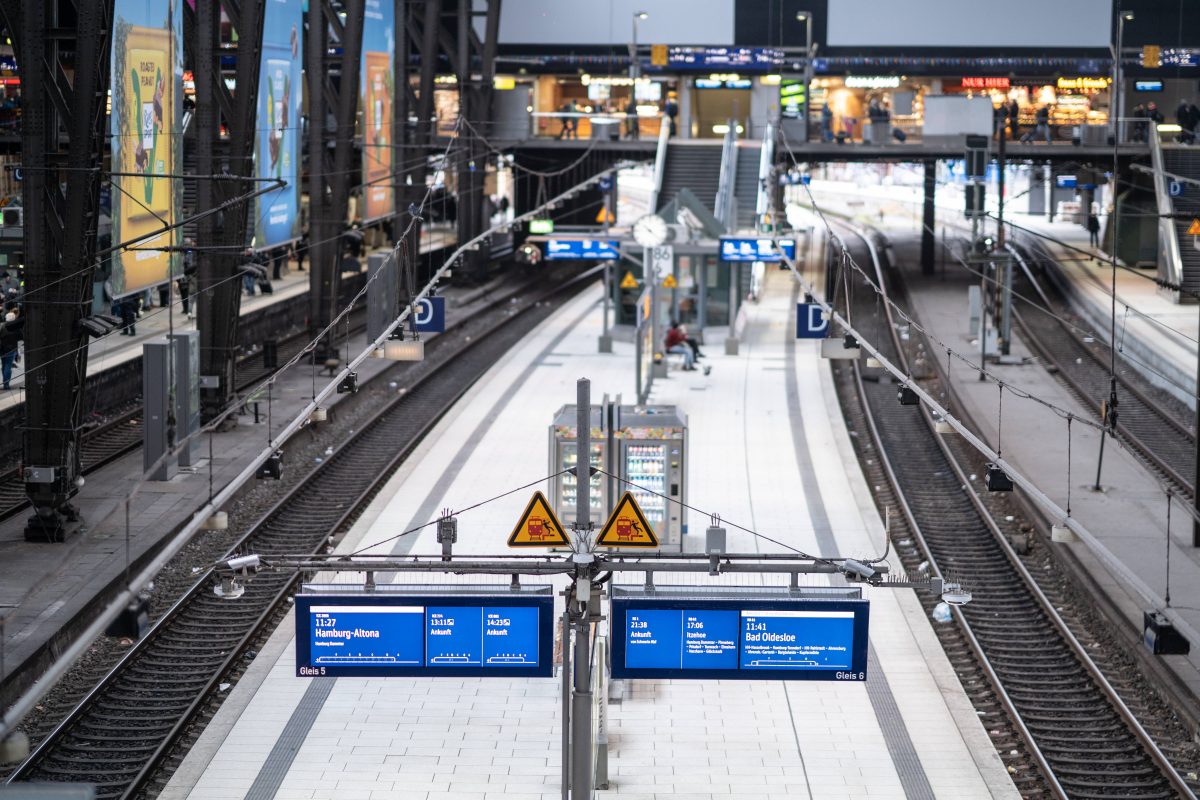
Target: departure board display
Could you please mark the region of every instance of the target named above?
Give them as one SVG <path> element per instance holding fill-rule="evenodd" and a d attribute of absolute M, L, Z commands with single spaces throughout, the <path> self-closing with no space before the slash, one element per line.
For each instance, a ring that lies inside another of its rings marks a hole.
<path fill-rule="evenodd" d="M 612 660 L 613 678 L 727 678 L 744 679 L 865 680 L 869 605 L 865 600 L 780 600 L 728 599 L 696 601 L 619 598 L 613 600 L 614 647 Z"/>
<path fill-rule="evenodd" d="M 392 596 L 373 598 L 362 596 L 297 596 L 296 616 L 298 677 L 343 676 L 547 676 L 552 673 L 552 596 Z"/>
<path fill-rule="evenodd" d="M 728 262 L 779 262 L 782 257 L 780 251 L 789 259 L 794 260 L 796 248 L 795 241 L 790 239 L 780 239 L 778 249 L 775 240 L 768 238 L 748 238 L 720 237 L 720 260 Z"/>

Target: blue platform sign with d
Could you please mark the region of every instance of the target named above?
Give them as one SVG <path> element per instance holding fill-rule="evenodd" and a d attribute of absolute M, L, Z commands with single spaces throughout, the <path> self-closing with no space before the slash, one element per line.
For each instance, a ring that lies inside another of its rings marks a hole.
<path fill-rule="evenodd" d="M 416 331 L 427 333 L 441 333 L 445 331 L 445 297 L 434 297 L 423 298 L 414 304 L 414 315 L 413 319 Z"/>
<path fill-rule="evenodd" d="M 797 303 L 797 318 L 796 339 L 822 339 L 827 337 L 829 325 L 821 307 L 814 303 Z"/>

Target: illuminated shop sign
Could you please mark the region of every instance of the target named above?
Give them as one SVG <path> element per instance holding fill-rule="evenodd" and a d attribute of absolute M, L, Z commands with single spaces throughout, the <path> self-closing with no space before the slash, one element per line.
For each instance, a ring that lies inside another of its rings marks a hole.
<path fill-rule="evenodd" d="M 845 87 L 850 88 L 878 89 L 897 88 L 901 85 L 899 76 L 858 76 L 852 75 L 845 78 Z"/>
<path fill-rule="evenodd" d="M 961 84 L 964 89 L 1009 89 L 1011 86 L 1011 81 L 1009 77 L 997 76 L 966 76 L 961 79 Z"/>
<path fill-rule="evenodd" d="M 1090 77 L 1081 76 L 1077 77 L 1061 77 L 1056 80 L 1056 88 L 1061 91 L 1089 91 L 1093 92 L 1097 91 L 1106 90 L 1109 86 L 1111 79 L 1104 77 Z"/>

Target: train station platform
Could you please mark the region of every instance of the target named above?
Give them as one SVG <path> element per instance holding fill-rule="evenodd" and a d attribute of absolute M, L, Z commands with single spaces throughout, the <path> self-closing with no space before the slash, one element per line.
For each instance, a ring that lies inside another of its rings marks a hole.
<path fill-rule="evenodd" d="M 939 343 L 930 346 L 939 351 L 938 368 L 949 373 L 952 413 L 963 413 L 974 421 L 982 437 L 1007 460 L 1096 537 L 1107 555 L 1080 541 L 1053 545 L 1068 549 L 1135 631 L 1142 631 L 1143 612 L 1160 606 L 1167 593 L 1167 574 L 1173 617 L 1200 631 L 1200 551 L 1191 546 L 1192 521 L 1185 511 L 1177 506 L 1170 518 L 1170 537 L 1167 528 L 1167 496 L 1136 456 L 1109 438 L 1105 444 L 1099 492 L 1093 491 L 1100 449 L 1100 431 L 1082 424 L 1072 424 L 1069 449 L 1067 420 L 1047 406 L 1005 390 L 1001 417 L 1000 396 L 996 382 L 979 380 L 977 342 L 968 334 L 966 290 L 978 280 L 967 272 L 948 265 L 944 273 L 922 277 L 919 267 L 919 240 L 911 235 L 892 235 L 894 262 L 902 268 L 911 312 Z M 1019 330 L 1014 330 L 1012 353 L 1020 363 L 989 363 L 988 370 L 1009 384 L 1084 419 L 1095 420 L 1095 407 L 1084 407 L 1033 353 Z M 1200 694 L 1200 649 L 1193 648 L 1190 656 L 1158 656 L 1195 695 Z M 1156 604 L 1111 566 L 1114 561 L 1124 566 L 1160 599 Z M 946 367 L 946 346 L 966 355 L 970 363 L 954 357 Z"/>
<path fill-rule="evenodd" d="M 157 339 L 170 331 L 183 332 L 196 329 L 196 320 L 185 315 L 177 288 L 172 286 L 170 308 L 159 306 L 158 289 L 151 290 L 154 307 L 145 309 L 135 323 L 136 335 L 128 336 L 115 331 L 108 335 L 91 341 L 89 345 L 87 374 L 90 376 L 140 357 L 145 343 Z M 308 293 L 310 272 L 298 270 L 296 260 L 288 260 L 288 269 L 281 279 L 272 281 L 273 293 L 265 294 L 258 290 L 253 296 L 242 296 L 240 312 L 242 317 Z M 25 403 L 25 358 L 15 366 L 9 392 L 0 391 L 0 411 Z M 423 232 L 421 243 L 421 253 L 433 252 L 454 244 L 456 232 L 439 227 Z M 360 259 L 362 269 L 366 270 L 366 257 Z M 372 252 L 386 252 L 381 249 Z"/>
<path fill-rule="evenodd" d="M 596 796 L 631 798 L 1015 798 L 1019 795 L 955 675 L 917 598 L 910 590 L 864 589 L 871 604 L 870 665 L 866 682 L 626 680 L 622 699 L 608 705 L 610 788 Z M 383 678 L 295 678 L 294 625 L 290 615 L 273 634 L 161 793 L 162 800 L 340 798 L 499 799 L 560 797 L 560 679 Z M 790 274 L 771 271 L 763 301 L 751 305 L 738 357 L 707 350 L 712 373 L 674 371 L 655 381 L 650 402 L 677 405 L 689 420 L 688 501 L 705 513 L 691 512 L 685 550 L 700 551 L 710 512 L 810 553 L 874 558 L 885 550 L 885 533 L 841 418 L 829 368 L 814 344 L 792 339 L 795 294 Z M 609 356 L 595 352 L 602 324 L 598 286 L 550 313 L 544 323 L 491 369 L 434 428 L 341 542 L 338 550 L 402 554 L 440 552 L 431 529 L 397 539 L 390 537 L 438 517 L 442 508 L 462 508 L 542 479 L 547 475 L 548 428 L 558 407 L 574 401 L 577 378 L 591 379 L 593 397 L 635 394 L 634 345 L 618 342 Z M 456 554 L 500 554 L 532 490 L 524 490 L 459 515 Z M 729 527 L 729 551 L 768 553 L 779 547 Z M 719 581 L 761 585 L 763 575 L 727 576 Z"/>

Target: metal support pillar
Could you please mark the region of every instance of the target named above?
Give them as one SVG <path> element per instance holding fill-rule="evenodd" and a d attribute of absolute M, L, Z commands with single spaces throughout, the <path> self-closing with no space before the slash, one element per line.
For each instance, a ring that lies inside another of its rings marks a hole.
<path fill-rule="evenodd" d="M 259 72 L 265 2 L 243 2 L 224 9 L 237 33 L 237 65 L 235 91 L 230 91 L 221 75 L 220 59 L 230 56 L 229 49 L 219 46 L 222 11 L 217 3 L 184 4 L 185 24 L 193 34 L 184 38 L 192 43 L 196 89 L 196 172 L 200 177 L 226 173 L 242 179 L 252 177 Z M 225 411 L 234 398 L 242 283 L 237 276 L 244 259 L 240 251 L 246 247 L 253 203 L 245 203 L 197 221 L 197 327 L 200 332 L 201 417 L 206 423 Z M 197 179 L 197 212 L 207 211 L 234 197 L 250 192 L 254 184 L 248 180 L 213 180 L 202 177 Z M 221 137 L 222 118 L 230 135 Z M 228 416 L 226 426 L 237 424 L 234 415 Z"/>
<path fill-rule="evenodd" d="M 487 0 L 485 11 L 475 12 L 473 0 L 458 0 L 456 49 L 451 62 L 456 66 L 460 104 L 460 116 L 471 123 L 475 130 L 465 129 L 459 131 L 457 167 L 457 235 L 460 244 L 477 236 L 489 226 L 484 211 L 486 195 L 484 191 L 488 150 L 479 135 L 486 136 L 491 129 L 492 101 L 499 22 L 500 0 Z M 483 250 L 464 252 L 463 271 L 471 281 L 481 281 L 485 276 L 488 254 Z M 473 23 L 475 16 L 485 17 L 485 32 L 482 41 L 476 34 Z"/>
<path fill-rule="evenodd" d="M 365 0 L 347 0 L 343 3 L 344 21 L 329 3 L 313 1 L 309 6 L 306 45 L 307 94 L 309 106 L 310 288 L 309 299 L 309 333 L 314 337 L 327 328 L 339 310 L 341 264 L 343 251 L 342 235 L 346 226 L 358 101 Z M 331 330 L 313 350 L 313 359 L 337 356 L 337 332 Z M 338 65 L 340 78 L 336 85 L 329 75 L 334 62 Z M 326 59 L 330 45 L 340 47 L 341 55 Z M 333 40 L 326 41 L 331 31 Z"/>
<path fill-rule="evenodd" d="M 113 1 L 109 0 L 75 3 L 64 0 L 1 0 L 0 10 L 13 41 L 22 82 L 22 187 L 25 296 L 26 390 L 23 459 L 25 488 L 35 511 L 25 530 L 26 540 L 60 541 L 78 526 L 79 514 L 70 503 L 81 471 L 79 444 L 85 397 L 88 337 L 78 324 L 91 311 L 103 153 L 108 121 L 104 108 L 109 85 Z"/>
<path fill-rule="evenodd" d="M 590 501 L 591 406 L 590 401 L 590 380 L 580 378 L 577 383 L 577 403 L 576 470 L 575 583 L 568 597 L 568 606 L 574 604 L 575 637 L 573 660 L 573 684 L 571 720 L 571 752 L 570 779 L 572 800 L 591 800 L 593 792 L 592 781 L 592 722 L 590 613 L 594 588 L 592 584 L 594 557 L 588 552 L 591 538 Z"/>
<path fill-rule="evenodd" d="M 923 226 L 921 242 L 921 266 L 923 275 L 933 275 L 935 271 L 935 255 L 936 251 L 935 230 L 935 203 L 937 164 L 937 160 L 929 160 L 924 163 L 924 185 Z"/>

